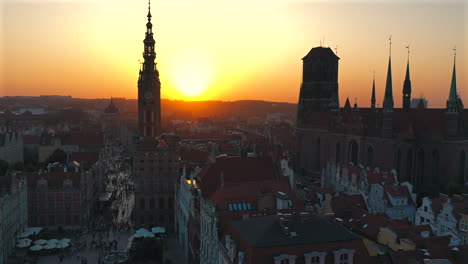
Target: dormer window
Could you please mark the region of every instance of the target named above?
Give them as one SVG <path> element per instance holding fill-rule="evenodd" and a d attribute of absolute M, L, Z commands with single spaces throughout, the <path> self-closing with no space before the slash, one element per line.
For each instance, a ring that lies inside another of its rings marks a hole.
<path fill-rule="evenodd" d="M 305 260 L 305 264 L 324 264 L 325 262 L 325 258 L 327 254 L 327 252 L 321 252 L 314 251 L 304 254 Z"/>
<path fill-rule="evenodd" d="M 355 251 L 356 250 L 348 249 L 341 249 L 339 250 L 333 251 L 334 255 L 334 259 L 335 259 L 334 263 L 337 264 L 352 264 Z"/>
<path fill-rule="evenodd" d="M 274 264 L 295 264 L 297 256 L 296 255 L 282 254 L 279 256 L 274 257 Z"/>

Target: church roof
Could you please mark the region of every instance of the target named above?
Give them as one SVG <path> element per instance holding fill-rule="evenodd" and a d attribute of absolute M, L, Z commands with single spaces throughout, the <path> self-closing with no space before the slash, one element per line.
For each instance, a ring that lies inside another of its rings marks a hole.
<path fill-rule="evenodd" d="M 323 47 L 319 46 L 321 47 L 316 47 L 312 48 L 306 56 L 301 59 L 304 60 L 308 60 L 312 58 L 325 58 L 334 59 L 338 60 L 340 58 L 328 47 Z"/>

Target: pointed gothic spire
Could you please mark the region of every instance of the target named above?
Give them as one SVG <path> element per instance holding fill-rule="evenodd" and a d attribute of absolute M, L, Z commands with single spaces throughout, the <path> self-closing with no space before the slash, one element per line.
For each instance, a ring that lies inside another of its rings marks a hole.
<path fill-rule="evenodd" d="M 408 58 L 407 63 L 406 74 L 403 86 L 403 101 L 402 99 L 403 105 L 403 109 L 407 111 L 411 110 L 410 109 L 411 101 L 411 92 L 412 90 L 410 77 L 409 62 L 409 46 L 405 47 L 408 49 Z"/>
<path fill-rule="evenodd" d="M 449 97 L 447 101 L 447 112 L 457 112 L 459 108 L 458 105 L 459 100 L 458 98 L 456 82 L 456 48 L 454 48 L 454 61 L 452 77 L 450 90 Z"/>
<path fill-rule="evenodd" d="M 374 71 L 374 75 L 372 89 L 371 104 L 371 108 L 374 109 L 375 109 L 376 100 L 375 89 L 375 73 Z"/>
<path fill-rule="evenodd" d="M 392 82 L 391 63 L 391 35 L 389 39 L 390 43 L 390 51 L 388 67 L 387 78 L 386 83 L 385 94 L 383 104 L 384 112 L 392 112 L 394 107 L 393 95 L 392 88 Z"/>
<path fill-rule="evenodd" d="M 352 109 L 351 108 L 350 102 L 348 97 L 347 97 L 344 107 L 344 109 L 348 110 Z"/>
<path fill-rule="evenodd" d="M 147 15 L 149 23 L 151 20 L 151 16 L 152 18 L 151 11 L 150 0 L 148 0 L 148 15 Z"/>

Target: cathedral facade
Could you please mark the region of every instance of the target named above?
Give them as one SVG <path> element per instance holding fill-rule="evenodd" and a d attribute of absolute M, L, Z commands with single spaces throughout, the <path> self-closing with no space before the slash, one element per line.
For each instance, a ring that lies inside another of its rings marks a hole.
<path fill-rule="evenodd" d="M 391 56 L 389 60 L 384 100 L 381 108 L 376 108 L 375 95 L 375 80 L 371 94 L 371 108 L 352 107 L 348 99 L 343 107 L 339 108 L 338 91 L 338 58 L 330 48 L 322 47 L 314 47 L 303 59 L 303 77 L 298 104 L 296 133 L 298 149 L 296 167 L 299 176 L 318 176 L 328 163 L 345 165 L 351 163 L 372 168 L 377 167 L 386 171 L 395 170 L 400 182 L 409 181 L 418 189 L 428 185 L 465 184 L 468 179 L 467 174 L 468 128 L 463 125 L 468 122 L 468 111 L 463 109 L 463 104 L 457 92 L 455 61 L 453 71 L 451 84 L 447 90 L 448 96 L 446 109 L 427 109 L 421 101 L 417 108 L 410 108 L 411 94 L 410 70 L 408 61 L 405 80 L 402 89 L 402 108 L 395 108 L 393 99 Z"/>

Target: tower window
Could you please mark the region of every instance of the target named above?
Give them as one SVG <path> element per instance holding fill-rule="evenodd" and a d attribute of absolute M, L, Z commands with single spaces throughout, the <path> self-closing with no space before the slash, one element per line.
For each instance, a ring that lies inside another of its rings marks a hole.
<path fill-rule="evenodd" d="M 338 164 L 340 161 L 341 149 L 340 142 L 337 142 L 336 145 L 335 156 L 336 154 L 335 161 Z"/>
<path fill-rule="evenodd" d="M 151 113 L 148 109 L 146 112 L 146 122 L 151 122 Z"/>
<path fill-rule="evenodd" d="M 146 136 L 152 136 L 151 129 L 150 125 L 149 127 L 148 125 L 146 128 Z"/>

